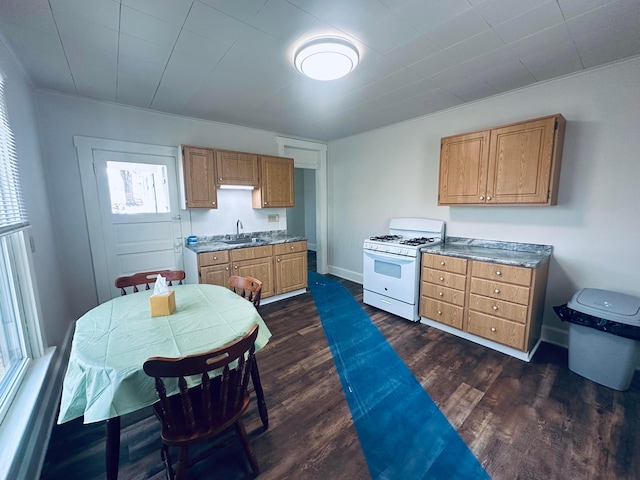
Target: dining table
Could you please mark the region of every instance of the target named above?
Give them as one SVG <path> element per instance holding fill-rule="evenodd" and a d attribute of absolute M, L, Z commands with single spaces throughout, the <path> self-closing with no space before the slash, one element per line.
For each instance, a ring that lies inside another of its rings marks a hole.
<path fill-rule="evenodd" d="M 85 424 L 106 421 L 106 475 L 108 480 L 117 479 L 119 462 L 120 438 L 120 416 L 149 407 L 158 400 L 153 379 L 144 373 L 143 364 L 150 356 L 179 357 L 211 350 L 220 347 L 240 338 L 256 323 L 259 327 L 255 347 L 257 352 L 268 343 L 271 333 L 253 304 L 225 287 L 205 284 L 187 284 L 174 286 L 176 309 L 172 314 L 164 316 L 151 316 L 149 299 L 154 290 L 145 290 L 112 299 L 93 308 L 76 321 L 69 360 L 64 379 L 58 424 L 82 417 Z M 260 415 L 266 428 L 266 406 L 256 362 L 252 375 Z M 179 392 L 175 391 L 166 392 L 171 395 Z"/>

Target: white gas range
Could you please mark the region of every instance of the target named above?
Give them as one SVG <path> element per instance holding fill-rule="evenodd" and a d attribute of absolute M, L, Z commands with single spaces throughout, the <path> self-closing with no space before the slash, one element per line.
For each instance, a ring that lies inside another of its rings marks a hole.
<path fill-rule="evenodd" d="M 426 247 L 444 242 L 445 226 L 444 221 L 421 218 L 395 218 L 390 221 L 388 234 L 375 236 L 365 240 L 363 247 L 364 260 L 363 265 L 363 302 L 412 321 L 419 320 L 418 308 L 419 300 L 420 252 Z"/>

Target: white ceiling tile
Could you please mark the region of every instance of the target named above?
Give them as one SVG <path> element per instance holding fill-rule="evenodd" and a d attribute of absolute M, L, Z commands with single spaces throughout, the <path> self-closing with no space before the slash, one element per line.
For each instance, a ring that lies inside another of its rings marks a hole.
<path fill-rule="evenodd" d="M 158 83 L 156 79 L 139 75 L 132 75 L 126 72 L 119 71 L 117 77 L 117 90 L 116 101 L 139 107 L 150 108 L 152 100 L 156 91 Z"/>
<path fill-rule="evenodd" d="M 178 26 L 182 26 L 184 23 L 194 0 L 122 0 L 122 5 L 134 9 Z"/>
<path fill-rule="evenodd" d="M 551 0 L 486 0 L 475 5 L 474 7 L 487 22 L 492 26 L 496 26 L 550 1 Z"/>
<path fill-rule="evenodd" d="M 427 57 L 435 54 L 443 50 L 437 45 L 425 34 L 422 35 L 413 39 L 390 51 L 385 54 L 388 58 L 404 66 L 409 66 Z"/>
<path fill-rule="evenodd" d="M 492 87 L 497 92 L 504 92 L 525 86 L 534 83 L 536 80 L 520 61 L 511 61 L 497 67 L 482 71 L 477 74 L 477 79 L 486 83 Z"/>
<path fill-rule="evenodd" d="M 163 76 L 152 104 L 152 108 L 158 108 L 164 111 L 180 111 L 188 102 L 195 93 L 199 90 L 211 68 L 199 60 L 189 56 L 176 54 L 174 53 L 171 57 Z"/>
<path fill-rule="evenodd" d="M 568 30 L 565 24 L 561 24 L 546 29 L 513 42 L 507 44 L 509 48 L 515 55 L 520 56 L 532 55 L 539 51 L 554 47 L 556 45 L 570 42 L 571 40 Z"/>
<path fill-rule="evenodd" d="M 180 27 L 129 7 L 123 6 L 121 12 L 120 32 L 127 35 L 145 40 L 152 43 L 173 47 L 177 39 L 180 32 Z"/>
<path fill-rule="evenodd" d="M 170 56 L 172 50 L 172 46 L 164 46 L 153 43 L 134 37 L 124 34 L 120 34 L 119 47 L 119 52 L 130 57 L 137 58 L 153 63 L 164 65 L 166 64 Z"/>
<path fill-rule="evenodd" d="M 216 64 L 223 56 L 229 47 L 210 39 L 187 30 L 182 30 L 174 48 L 174 52 L 192 56 L 206 62 L 212 66 Z"/>
<path fill-rule="evenodd" d="M 232 17 L 233 17 L 245 23 L 249 23 L 265 4 L 266 4 L 267 0 L 246 0 L 242 1 L 232 0 L 198 0 L 201 2 L 217 9 Z"/>
<path fill-rule="evenodd" d="M 361 34 L 357 36 L 361 41 L 380 53 L 385 53 L 397 48 L 406 43 L 417 38 L 420 34 L 417 30 L 392 14 L 386 16 L 383 20 L 371 26 L 362 29 Z"/>
<path fill-rule="evenodd" d="M 507 43 L 513 42 L 544 29 L 563 23 L 564 19 L 558 5 L 554 2 L 550 2 L 542 5 L 521 15 L 511 19 L 494 27 L 494 31 Z"/>
<path fill-rule="evenodd" d="M 545 80 L 575 72 L 582 69 L 583 67 L 573 42 L 563 43 L 553 47 L 521 58 L 520 60 L 530 73 L 539 81 Z"/>
<path fill-rule="evenodd" d="M 114 30 L 118 30 L 119 20 L 120 2 L 113 0 L 50 0 L 51 8 L 55 13 L 58 13 L 57 18 L 64 16 L 70 16 L 77 19 Z"/>
<path fill-rule="evenodd" d="M 488 30 L 489 26 L 485 20 L 473 9 L 470 9 L 448 20 L 429 32 L 428 37 L 441 48 L 445 48 L 461 42 L 471 37 Z"/>
<path fill-rule="evenodd" d="M 415 0 L 395 9 L 398 16 L 416 28 L 423 33 L 430 32 L 448 20 L 462 13 L 471 8 L 470 4 L 465 0 L 430 0 L 427 5 L 422 0 Z"/>
<path fill-rule="evenodd" d="M 491 30 L 487 30 L 452 46 L 444 50 L 447 55 L 459 62 L 463 62 L 503 47 L 505 44 L 495 32 Z"/>
<path fill-rule="evenodd" d="M 377 0 L 351 0 L 347 1 L 341 0 L 287 0 L 292 4 L 297 6 L 301 9 L 328 24 L 345 31 L 358 31 L 369 28 L 377 23 L 381 22 L 385 17 L 389 15 L 389 9 Z M 280 3 L 282 0 L 269 0 L 269 3 Z M 270 8 L 268 4 L 266 8 Z"/>
<path fill-rule="evenodd" d="M 640 50 L 640 34 L 634 38 L 627 38 L 616 41 L 598 42 L 593 42 L 587 39 L 583 43 L 580 39 L 576 39 L 575 44 L 585 69 L 608 63 L 618 60 L 636 55 Z"/>
<path fill-rule="evenodd" d="M 329 34 L 340 34 L 338 30 L 299 8 L 283 0 L 270 0 L 251 21 L 252 26 L 272 36 L 286 41 L 291 43 L 300 42 L 312 37 Z"/>
<path fill-rule="evenodd" d="M 466 102 L 472 101 L 492 96 L 498 93 L 493 87 L 488 84 L 481 81 L 476 78 L 467 78 L 455 83 L 451 83 L 446 86 L 447 91 Z"/>
<path fill-rule="evenodd" d="M 589 11 L 609 3 L 613 0 L 558 0 L 558 3 L 562 11 L 564 18 L 568 20 L 576 16 L 581 15 Z"/>
<path fill-rule="evenodd" d="M 605 8 L 598 8 L 567 21 L 567 26 L 572 37 L 578 37 L 590 35 L 594 35 L 604 39 L 606 35 L 616 35 L 622 30 L 633 33 L 637 33 L 640 29 L 640 1 L 636 0 L 627 0 L 610 4 Z"/>
<path fill-rule="evenodd" d="M 145 78 L 157 85 L 165 69 L 166 64 L 149 62 L 149 61 L 138 58 L 125 55 L 121 53 L 118 57 L 118 72 L 127 74 L 128 75 L 137 76 Z"/>
<path fill-rule="evenodd" d="M 193 4 L 183 28 L 218 42 L 225 45 L 230 46 L 238 39 L 246 27 L 243 23 L 209 6 L 196 1 Z"/>
<path fill-rule="evenodd" d="M 78 17 L 63 14 L 59 11 L 54 11 L 54 16 L 62 43 L 91 45 L 102 50 L 106 50 L 114 52 L 118 52 L 118 32 L 109 28 L 83 20 Z"/>
<path fill-rule="evenodd" d="M 423 78 L 428 78 L 452 67 L 457 63 L 448 53 L 441 51 L 409 66 L 409 68 Z"/>
<path fill-rule="evenodd" d="M 7 23 L 32 30 L 45 32 L 54 35 L 58 34 L 55 24 L 50 8 L 37 3 L 21 0 L 3 0 L 0 4 L 0 23 Z"/>

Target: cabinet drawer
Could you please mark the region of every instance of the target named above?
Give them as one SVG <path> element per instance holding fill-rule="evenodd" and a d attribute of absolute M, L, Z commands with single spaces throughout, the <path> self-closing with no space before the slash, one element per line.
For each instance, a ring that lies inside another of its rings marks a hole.
<path fill-rule="evenodd" d="M 531 284 L 532 270 L 528 268 L 492 263 L 476 261 L 472 261 L 472 276 L 509 283 L 526 286 L 530 286 Z"/>
<path fill-rule="evenodd" d="M 462 275 L 429 268 L 423 268 L 422 273 L 422 280 L 427 282 L 452 288 L 459 290 L 465 290 L 466 280 L 466 276 Z"/>
<path fill-rule="evenodd" d="M 530 289 L 528 287 L 524 287 L 508 284 L 475 278 L 472 277 L 470 291 L 471 293 L 519 304 L 528 306 Z"/>
<path fill-rule="evenodd" d="M 420 315 L 447 325 L 460 329 L 462 328 L 463 316 L 464 308 L 438 301 L 421 295 L 420 302 Z"/>
<path fill-rule="evenodd" d="M 423 266 L 454 273 L 462 274 L 466 274 L 467 270 L 467 260 L 465 259 L 441 255 L 423 253 Z"/>
<path fill-rule="evenodd" d="M 421 294 L 427 297 L 437 300 L 442 301 L 463 307 L 464 305 L 464 301 L 465 291 L 454 289 L 426 282 L 423 282 L 421 286 Z"/>
<path fill-rule="evenodd" d="M 202 253 L 198 254 L 198 263 L 199 267 L 229 263 L 229 250 L 223 250 L 221 251 L 210 252 Z"/>
<path fill-rule="evenodd" d="M 471 294 L 469 298 L 469 309 L 481 312 L 494 316 L 496 316 L 521 323 L 526 323 L 527 317 L 527 306 L 507 302 L 477 295 Z"/>
<path fill-rule="evenodd" d="M 467 323 L 467 328 L 468 332 L 499 343 L 524 351 L 524 346 L 525 326 L 520 324 L 482 314 L 477 312 L 469 311 Z"/>
<path fill-rule="evenodd" d="M 249 260 L 253 259 L 273 256 L 273 249 L 271 244 L 266 246 L 252 247 L 247 248 L 243 248 L 230 250 L 230 255 L 231 261 Z"/>
<path fill-rule="evenodd" d="M 302 252 L 307 250 L 307 241 L 299 241 L 297 242 L 293 242 L 278 244 L 273 245 L 275 255 L 281 255 L 289 253 L 297 253 Z"/>

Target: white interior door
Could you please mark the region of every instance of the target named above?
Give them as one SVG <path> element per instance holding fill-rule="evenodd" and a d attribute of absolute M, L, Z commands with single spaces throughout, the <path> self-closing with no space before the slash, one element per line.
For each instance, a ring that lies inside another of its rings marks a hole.
<path fill-rule="evenodd" d="M 112 285 L 111 298 L 121 295 L 112 283 L 118 276 L 151 270 L 183 268 L 181 230 L 178 202 L 175 157 L 112 151 L 94 150 L 93 161 L 106 259 L 106 271 Z"/>

